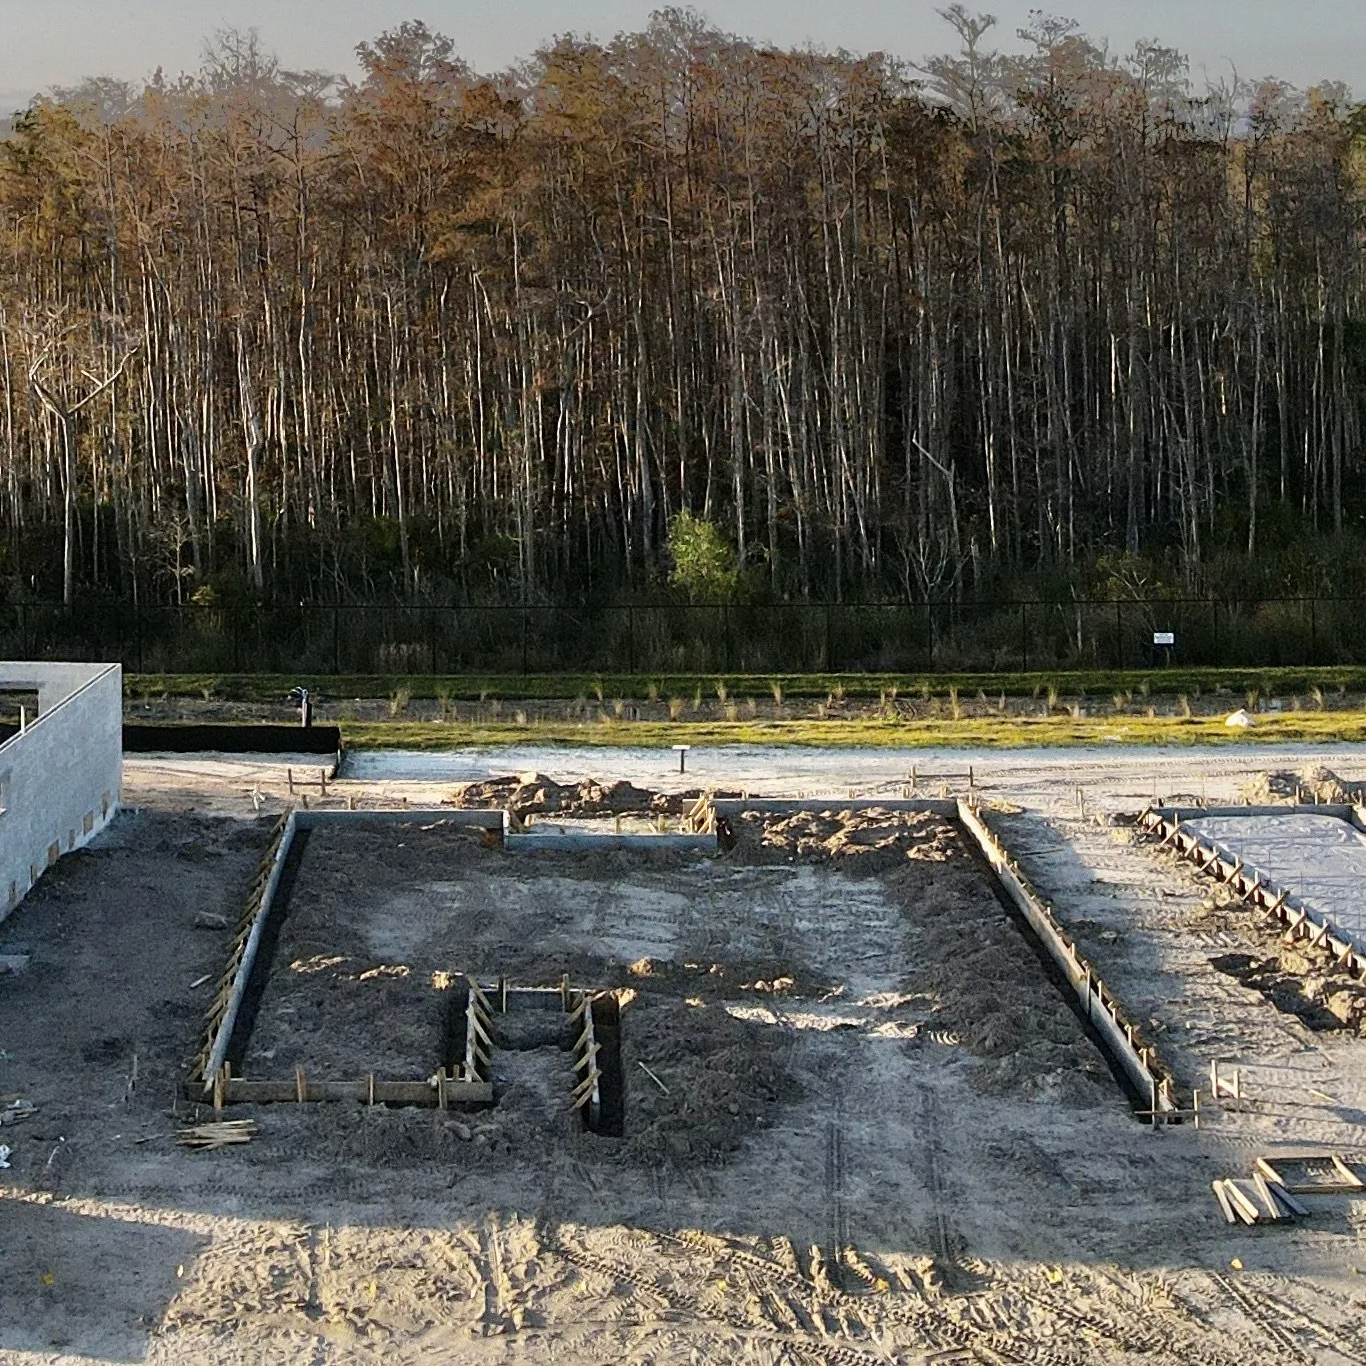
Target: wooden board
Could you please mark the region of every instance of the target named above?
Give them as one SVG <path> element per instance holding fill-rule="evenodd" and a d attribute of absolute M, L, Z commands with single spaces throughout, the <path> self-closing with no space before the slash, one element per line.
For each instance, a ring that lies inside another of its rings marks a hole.
<path fill-rule="evenodd" d="M 1273 1196 L 1286 1210 L 1289 1214 L 1301 1217 L 1307 1217 L 1310 1213 L 1309 1209 L 1286 1190 L 1279 1183 L 1267 1181 L 1267 1185 Z"/>
<path fill-rule="evenodd" d="M 1240 1186 L 1236 1180 L 1228 1179 L 1223 1182 L 1223 1187 L 1232 1205 L 1246 1224 L 1251 1225 L 1256 1223 L 1260 1216 L 1256 1202 Z"/>
<path fill-rule="evenodd" d="M 1266 1208 L 1267 1216 L 1276 1221 L 1286 1216 L 1273 1194 L 1265 1177 L 1259 1172 L 1253 1176 L 1253 1184 L 1258 1197 Z"/>
<path fill-rule="evenodd" d="M 1327 1195 L 1356 1194 L 1366 1189 L 1366 1185 L 1338 1155 L 1328 1152 L 1277 1154 L 1271 1159 L 1259 1157 L 1256 1161 L 1257 1170 L 1269 1181 L 1276 1183 L 1291 1195 Z M 1330 1167 L 1332 1175 L 1317 1176 L 1303 1172 L 1295 1173 L 1293 1169 L 1310 1163 Z"/>
<path fill-rule="evenodd" d="M 1211 1183 L 1214 1193 L 1227 1223 L 1232 1224 L 1238 1223 L 1238 1217 L 1235 1213 L 1232 1205 L 1224 1189 L 1224 1184 L 1222 1180 L 1216 1180 Z"/>

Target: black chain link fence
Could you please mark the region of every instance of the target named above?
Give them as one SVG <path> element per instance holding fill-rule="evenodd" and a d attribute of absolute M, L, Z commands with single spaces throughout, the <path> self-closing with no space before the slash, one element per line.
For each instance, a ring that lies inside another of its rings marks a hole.
<path fill-rule="evenodd" d="M 412 674 L 934 672 L 1159 667 L 1163 665 L 1267 667 L 1366 663 L 1366 599 L 1301 597 L 1245 601 L 1184 598 L 1162 601 L 1067 600 L 686 605 L 667 603 L 598 606 L 332 605 L 171 607 L 15 605 L 0 608 L 0 649 L 5 657 L 117 661 L 132 672 Z M 1153 644 L 1159 632 L 1175 636 L 1171 647 Z"/>

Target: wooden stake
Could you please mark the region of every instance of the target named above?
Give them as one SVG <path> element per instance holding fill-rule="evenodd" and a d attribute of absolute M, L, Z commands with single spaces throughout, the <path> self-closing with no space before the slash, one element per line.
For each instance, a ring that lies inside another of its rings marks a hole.
<path fill-rule="evenodd" d="M 637 1060 L 637 1065 L 650 1077 L 666 1096 L 671 1094 L 668 1087 L 661 1080 L 644 1062 Z"/>

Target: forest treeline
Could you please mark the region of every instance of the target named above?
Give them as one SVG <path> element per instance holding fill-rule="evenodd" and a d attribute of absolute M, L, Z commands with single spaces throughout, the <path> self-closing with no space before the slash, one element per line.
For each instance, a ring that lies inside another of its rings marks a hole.
<path fill-rule="evenodd" d="M 0 581 L 9 596 L 157 601 L 270 599 L 569 600 L 650 595 L 669 581 L 671 525 L 706 526 L 732 564 L 732 591 L 762 597 L 1005 595 L 1026 584 L 1064 592 L 1266 592 L 1364 586 L 1362 425 L 1366 354 L 1362 280 L 1366 121 L 1343 88 L 1195 83 L 1181 54 L 1150 42 L 1117 57 L 1066 22 L 1036 15 L 1015 54 L 996 49 L 990 17 L 946 9 L 946 55 L 913 67 L 887 57 L 759 47 L 675 9 L 605 45 L 567 36 L 495 77 L 471 71 L 449 40 L 414 21 L 359 46 L 356 78 L 283 70 L 249 34 L 218 34 L 197 74 L 135 88 L 106 78 L 33 101 L 0 144 Z"/>

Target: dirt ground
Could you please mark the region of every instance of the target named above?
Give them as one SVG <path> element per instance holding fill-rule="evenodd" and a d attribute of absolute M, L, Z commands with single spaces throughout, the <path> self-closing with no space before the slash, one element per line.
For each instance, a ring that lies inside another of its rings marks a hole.
<path fill-rule="evenodd" d="M 1258 945 L 1241 912 L 1221 906 L 1195 874 L 1112 824 L 1092 778 L 1090 806 L 1065 789 L 1029 810 L 998 797 L 992 817 L 1131 1013 L 1145 1020 L 1186 1085 L 1216 1056 L 1245 1067 L 1250 1099 L 1209 1113 L 1207 1126 L 1153 1132 L 1135 1121 L 1107 1069 L 951 825 L 932 817 L 810 815 L 737 821 L 738 847 L 727 855 L 502 853 L 441 825 L 311 834 L 248 1057 L 247 1076 L 366 1071 L 379 1060 L 417 1076 L 440 1047 L 441 971 L 621 988 L 627 1131 L 619 1140 L 584 1133 L 568 1111 L 565 1054 L 552 1036 L 496 1051 L 500 1104 L 468 1115 L 347 1105 L 242 1108 L 262 1125 L 252 1144 L 200 1155 L 173 1146 L 175 1094 L 196 1039 L 229 932 L 195 921 L 236 915 L 269 832 L 238 775 L 165 790 L 133 773 L 140 810 L 121 815 L 95 849 L 63 859 L 0 930 L 0 952 L 31 955 L 22 973 L 0 978 L 0 1091 L 37 1107 L 0 1133 L 13 1152 L 0 1179 L 0 1363 L 662 1362 L 1001 1363 L 1366 1363 L 1366 1288 L 1357 1272 L 1364 1202 L 1325 1200 L 1295 1228 L 1227 1229 L 1208 1192 L 1213 1176 L 1244 1173 L 1255 1154 L 1289 1142 L 1366 1150 L 1366 1043 L 1347 1031 L 1316 1031 L 1210 961 Z"/>

